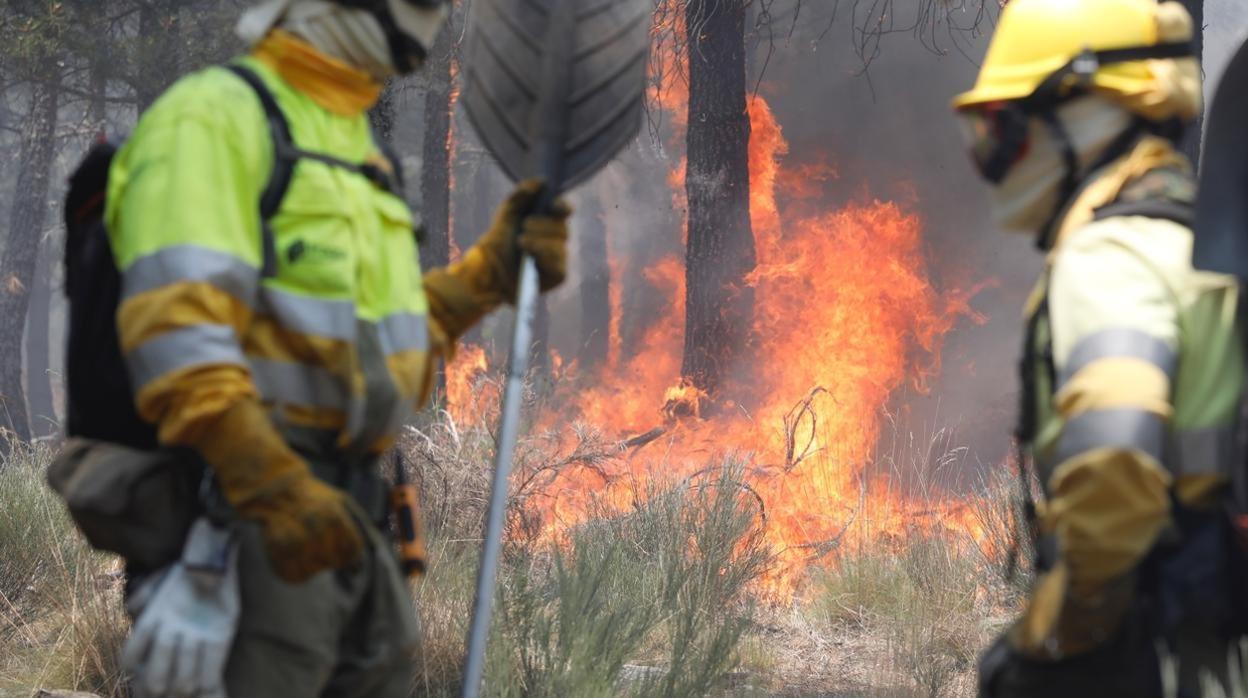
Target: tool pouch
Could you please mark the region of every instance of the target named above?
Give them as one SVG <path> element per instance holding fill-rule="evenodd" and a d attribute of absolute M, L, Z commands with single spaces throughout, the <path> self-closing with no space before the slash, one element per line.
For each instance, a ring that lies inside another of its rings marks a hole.
<path fill-rule="evenodd" d="M 428 558 L 426 541 L 420 514 L 418 493 L 415 487 L 409 484 L 398 484 L 392 492 L 392 502 L 395 518 L 396 535 L 399 549 L 399 558 L 404 571 L 409 577 L 423 576 L 426 572 Z"/>
<path fill-rule="evenodd" d="M 139 450 L 111 443 L 82 439 L 71 439 L 46 473 L 49 484 L 64 500 L 71 516 L 90 544 L 97 549 L 118 554 L 127 560 L 133 570 L 155 570 L 179 559 L 190 527 L 200 512 L 200 492 L 206 470 L 202 460 L 192 452 L 181 449 Z"/>

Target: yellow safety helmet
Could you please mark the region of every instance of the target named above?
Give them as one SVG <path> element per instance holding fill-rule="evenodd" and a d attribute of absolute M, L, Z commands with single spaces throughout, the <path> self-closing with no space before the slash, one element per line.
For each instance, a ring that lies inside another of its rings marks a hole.
<path fill-rule="evenodd" d="M 1192 17 L 1176 2 L 1158 3 L 1154 0 L 1013 0 L 1004 8 L 975 87 L 954 99 L 954 109 L 967 110 L 1003 102 L 1040 102 L 1039 107 L 1051 106 L 1074 95 L 1092 92 L 1106 96 L 1151 122 L 1193 118 L 1199 113 L 1201 94 L 1199 68 L 1191 53 Z"/>

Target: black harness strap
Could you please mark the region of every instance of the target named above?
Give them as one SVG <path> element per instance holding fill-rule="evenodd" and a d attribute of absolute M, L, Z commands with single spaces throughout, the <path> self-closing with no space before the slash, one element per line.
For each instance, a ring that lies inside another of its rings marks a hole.
<path fill-rule="evenodd" d="M 1039 249 L 1046 252 L 1055 244 L 1059 221 L 1063 219 L 1083 188 L 1095 181 L 1094 174 L 1131 150 L 1147 130 L 1147 124 L 1141 119 L 1136 119 L 1132 125 L 1115 139 L 1098 159 L 1085 170 L 1079 171 L 1077 157 L 1066 131 L 1055 112 L 1046 112 L 1046 121 L 1053 132 L 1063 144 L 1063 148 L 1066 171 L 1061 192 L 1061 197 L 1050 219 L 1043 228 L 1036 242 Z M 1079 180 L 1083 180 L 1083 186 L 1079 185 Z"/>
<path fill-rule="evenodd" d="M 261 103 L 269 126 L 273 149 L 273 165 L 269 180 L 261 196 L 259 208 L 263 250 L 262 276 L 269 279 L 277 274 L 277 256 L 275 239 L 270 222 L 279 210 L 292 179 L 296 158 L 290 158 L 289 153 L 293 148 L 293 139 L 289 124 L 271 92 L 255 72 L 239 64 L 231 64 L 226 67 L 251 88 Z"/>
<path fill-rule="evenodd" d="M 277 255 L 275 238 L 270 222 L 280 209 L 292 181 L 296 164 L 301 160 L 310 160 L 361 175 L 378 187 L 398 196 L 402 189 L 402 178 L 398 162 L 384 146 L 379 146 L 385 158 L 390 161 L 393 175 L 380 166 L 369 163 L 357 164 L 326 154 L 303 150 L 295 145 L 289 123 L 271 91 L 254 71 L 240 64 L 231 64 L 226 67 L 252 89 L 262 105 L 269 127 L 273 150 L 273 168 L 268 182 L 261 196 L 259 208 L 263 249 L 262 275 L 267 279 L 277 274 Z"/>
<path fill-rule="evenodd" d="M 1123 202 L 1113 204 L 1097 209 L 1094 216 L 1097 221 L 1115 217 L 1138 216 L 1172 221 L 1188 228 L 1193 228 L 1195 220 L 1195 212 L 1192 204 L 1175 201 L 1163 200 Z"/>
<path fill-rule="evenodd" d="M 1040 397 L 1036 371 L 1037 365 L 1042 363 L 1050 380 L 1050 387 L 1056 383 L 1056 371 L 1050 342 L 1040 345 L 1039 334 L 1040 326 L 1048 320 L 1048 298 L 1047 289 L 1039 305 L 1029 319 L 1024 334 L 1023 354 L 1018 368 L 1021 385 L 1019 411 L 1015 434 L 1018 475 L 1018 509 L 1014 512 L 1014 531 L 1007 557 L 1006 577 L 1012 581 L 1017 573 L 1024 541 L 1030 544 L 1037 557 L 1032 560 L 1033 569 L 1043 569 L 1040 558 L 1040 542 L 1038 509 L 1032 491 L 1034 464 L 1027 451 L 1028 444 L 1033 444 L 1038 434 Z"/>

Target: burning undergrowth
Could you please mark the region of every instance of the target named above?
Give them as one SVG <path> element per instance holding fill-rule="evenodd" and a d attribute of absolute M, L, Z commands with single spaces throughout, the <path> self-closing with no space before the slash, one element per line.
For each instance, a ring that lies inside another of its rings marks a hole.
<path fill-rule="evenodd" d="M 795 588 L 794 583 L 836 547 L 859 512 L 870 512 L 878 543 L 911 528 L 983 538 L 969 507 L 954 493 L 932 489 L 921 500 L 906 496 L 874 458 L 892 401 L 901 390 L 924 391 L 928 378 L 939 371 L 942 340 L 958 322 L 983 322 L 969 305 L 978 288 L 939 288 L 933 281 L 924 247 L 923 223 L 913 204 L 877 201 L 865 193 L 832 206 L 829 188 L 841 175 L 820 159 L 790 166 L 782 128 L 763 97 L 750 100 L 751 220 L 758 264 L 744 281 L 754 297 L 751 339 L 713 398 L 681 373 L 686 291 L 682 254 L 664 254 L 631 276 L 621 271 L 637 264 L 613 248 L 612 347 L 606 365 L 590 368 L 556 362 L 559 379 L 533 401 L 533 430 L 546 435 L 547 447 L 570 454 L 571 463 L 528 484 L 541 494 L 530 500 L 530 515 L 546 537 L 559 538 L 605 505 L 624 511 L 636 502 L 636 485 L 656 473 L 683 478 L 697 477 L 707 461 L 728 452 L 748 454 L 743 483 L 759 498 L 768 541 L 781 559 L 770 585 L 784 597 Z M 482 408 L 498 399 L 484 350 L 468 345 L 450 370 L 449 408 L 464 424 L 491 418 Z M 624 299 L 637 294 L 662 299 L 661 307 L 645 311 L 636 338 L 623 348 Z M 678 84 L 662 93 L 658 104 L 674 117 L 668 150 L 678 152 L 685 94 Z M 666 177 L 679 211 L 686 167 L 681 157 L 668 156 Z M 588 430 L 610 446 L 589 458 L 578 450 Z"/>
<path fill-rule="evenodd" d="M 834 540 L 800 549 L 804 583 L 796 595 L 781 595 L 782 570 L 793 568 L 770 534 L 771 522 L 784 514 L 767 502 L 755 458 L 746 453 L 706 454 L 693 469 L 694 454 L 673 457 L 682 431 L 621 437 L 584 423 L 530 429 L 518 446 L 508 511 L 496 626 L 488 669 L 494 685 L 525 686 L 542 695 L 707 695 L 734 684 L 743 690 L 724 695 L 791 694 L 920 687 L 929 695 L 963 695 L 972 690 L 973 658 L 1017 601 L 1018 588 L 1006 584 L 1004 557 L 1011 532 L 1009 481 L 1003 478 L 980 484 L 964 509 L 982 538 L 966 536 L 963 526 L 936 526 L 932 521 L 947 514 L 939 479 L 966 457 L 951 431 L 912 437 L 886 417 L 881 426 L 886 435 L 871 456 L 880 475 L 860 471 L 853 501 Z M 421 492 L 431 551 L 431 574 L 416 590 L 425 630 L 420 695 L 452 695 L 458 679 L 490 480 L 499 375 L 482 371 L 457 374 L 451 390 L 471 389 L 478 400 L 432 415 L 408 429 L 401 445 Z M 868 484 L 885 472 L 918 471 L 929 497 L 905 499 L 910 522 L 901 527 L 870 509 Z M 560 379 L 549 393 L 530 389 L 529 408 L 543 415 L 561 389 Z M 572 512 L 563 505 L 571 494 L 586 507 L 551 527 L 551 511 Z M 461 424 L 453 414 L 467 408 L 473 421 Z"/>

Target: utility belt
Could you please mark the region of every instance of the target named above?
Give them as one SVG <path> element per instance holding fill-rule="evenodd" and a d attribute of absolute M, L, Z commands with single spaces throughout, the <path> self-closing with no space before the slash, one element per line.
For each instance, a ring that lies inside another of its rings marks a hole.
<path fill-rule="evenodd" d="M 295 427 L 287 425 L 280 429 L 287 443 L 308 465 L 317 478 L 345 492 L 357 502 L 373 524 L 382 530 L 386 527 L 389 508 L 389 485 L 382 477 L 380 469 L 381 457 L 377 454 L 353 452 L 338 446 L 339 434 L 335 431 L 305 427 Z"/>

